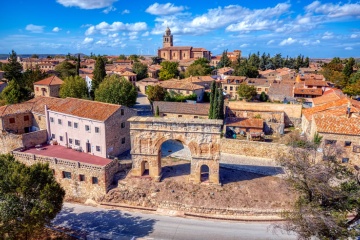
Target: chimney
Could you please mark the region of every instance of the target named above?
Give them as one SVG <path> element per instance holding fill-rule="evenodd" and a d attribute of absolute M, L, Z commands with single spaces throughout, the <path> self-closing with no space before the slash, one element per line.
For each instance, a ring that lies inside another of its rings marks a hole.
<path fill-rule="evenodd" d="M 347 110 L 346 115 L 349 119 L 350 118 L 351 112 L 351 104 L 349 100 L 347 107 Z"/>

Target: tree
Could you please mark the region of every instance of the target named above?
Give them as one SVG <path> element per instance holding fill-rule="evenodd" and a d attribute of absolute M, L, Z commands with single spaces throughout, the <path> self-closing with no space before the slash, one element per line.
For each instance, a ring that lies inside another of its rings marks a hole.
<path fill-rule="evenodd" d="M 351 96 L 355 96 L 360 95 L 360 81 L 355 82 L 357 83 L 353 83 L 348 85 L 344 88 L 341 90 L 346 94 L 347 94 Z"/>
<path fill-rule="evenodd" d="M 64 79 L 70 76 L 75 76 L 76 74 L 76 66 L 73 64 L 67 61 L 64 61 L 62 62 L 56 66 L 55 67 L 55 71 L 59 73 L 61 79 Z"/>
<path fill-rule="evenodd" d="M 151 57 L 152 61 L 152 64 L 160 64 L 162 60 L 163 59 L 157 56 L 154 57 Z"/>
<path fill-rule="evenodd" d="M 148 68 L 146 64 L 144 64 L 140 63 L 142 62 L 135 62 L 132 67 L 132 69 L 137 75 L 137 80 L 140 80 L 145 78 L 149 75 L 147 74 Z"/>
<path fill-rule="evenodd" d="M 128 59 L 133 61 L 135 64 L 135 62 L 139 62 L 139 60 L 140 56 L 135 54 L 133 54 L 129 56 Z"/>
<path fill-rule="evenodd" d="M 156 106 L 156 110 L 155 115 L 157 117 L 159 117 L 160 113 L 159 112 L 159 106 Z"/>
<path fill-rule="evenodd" d="M 96 61 L 93 73 L 92 84 L 90 94 L 93 99 L 94 99 L 94 94 L 96 90 L 99 86 L 106 76 L 105 63 L 103 58 L 99 56 L 96 59 Z"/>
<path fill-rule="evenodd" d="M 79 76 L 72 76 L 65 78 L 64 83 L 61 85 L 59 94 L 61 98 L 71 97 L 76 98 L 80 98 L 87 99 L 89 94 L 87 85 L 85 80 Z"/>
<path fill-rule="evenodd" d="M 3 66 L 4 74 L 4 78 L 5 78 L 10 81 L 14 80 L 18 82 L 20 85 L 22 78 L 22 70 L 23 70 L 22 66 L 17 60 L 17 55 L 15 51 L 13 49 L 11 54 L 9 54 L 9 56 L 8 63 Z"/>
<path fill-rule="evenodd" d="M 261 102 L 266 102 L 268 99 L 268 97 L 265 92 L 261 92 L 259 99 Z"/>
<path fill-rule="evenodd" d="M 239 76 L 245 76 L 249 78 L 257 78 L 259 76 L 259 72 L 257 68 L 248 64 L 244 63 L 243 63 L 235 69 L 234 74 L 234 75 Z"/>
<path fill-rule="evenodd" d="M 210 103 L 209 114 L 208 118 L 210 119 L 214 119 L 214 113 L 213 108 L 214 110 L 215 100 L 216 86 L 216 82 L 214 81 L 213 80 L 211 86 L 210 99 Z"/>
<path fill-rule="evenodd" d="M 44 79 L 48 76 L 48 74 L 40 70 L 39 66 L 35 66 L 37 67 L 34 69 L 30 69 L 26 70 L 23 74 L 23 80 L 26 88 L 32 91 L 34 90 L 33 86 L 34 82 Z"/>
<path fill-rule="evenodd" d="M 118 58 L 120 60 L 127 60 L 126 56 L 124 54 L 120 54 Z"/>
<path fill-rule="evenodd" d="M 5 102 L 7 104 L 14 104 L 22 102 L 27 100 L 30 99 L 30 90 L 23 86 L 19 85 L 19 83 L 13 80 L 14 81 L 10 81 L 9 83 L 4 89 L 1 93 L 1 97 Z"/>
<path fill-rule="evenodd" d="M 164 61 L 160 64 L 162 67 L 159 72 L 159 79 L 162 80 L 166 80 L 177 77 L 179 74 L 178 67 L 178 63 L 176 62 Z"/>
<path fill-rule="evenodd" d="M 211 68 L 209 64 L 209 61 L 205 58 L 200 58 L 196 60 L 186 69 L 185 74 L 186 77 L 195 76 L 203 76 L 211 74 L 212 69 Z"/>
<path fill-rule="evenodd" d="M 164 101 L 165 97 L 167 93 L 167 92 L 164 88 L 159 85 L 151 85 L 147 87 L 146 92 L 148 98 L 151 103 L 155 101 Z"/>
<path fill-rule="evenodd" d="M 218 68 L 229 67 L 231 66 L 231 61 L 227 55 L 227 50 L 224 50 L 222 54 L 222 58 L 221 56 L 220 60 L 217 65 Z"/>
<path fill-rule="evenodd" d="M 217 88 L 215 96 L 216 96 L 215 103 L 213 111 L 213 119 L 223 119 L 224 117 L 224 101 L 223 92 L 221 88 Z"/>
<path fill-rule="evenodd" d="M 257 95 L 256 88 L 253 86 L 249 86 L 249 85 L 242 83 L 244 84 L 240 84 L 238 90 L 238 95 L 241 97 L 247 99 L 245 100 L 250 100 L 256 96 Z"/>
<path fill-rule="evenodd" d="M 38 60 L 39 56 L 37 54 L 33 54 L 32 53 L 31 58 L 37 58 Z"/>
<path fill-rule="evenodd" d="M 80 64 L 80 55 L 79 53 L 77 57 L 76 68 L 76 75 L 79 76 Z"/>
<path fill-rule="evenodd" d="M 343 72 L 343 73 L 348 79 L 350 76 L 353 72 L 353 68 L 355 64 L 355 59 L 351 57 L 350 57 L 345 65 L 345 66 L 342 72 Z"/>
<path fill-rule="evenodd" d="M 360 219 L 360 187 L 359 182 L 353 170 L 348 166 L 342 164 L 338 158 L 341 154 L 341 147 L 334 145 L 330 145 L 324 146 L 322 156 L 324 160 L 320 160 L 315 156 L 319 154 L 316 150 L 316 146 L 309 142 L 305 144 L 306 148 L 294 147 L 288 152 L 281 155 L 278 159 L 279 163 L 283 166 L 286 171 L 286 182 L 291 189 L 298 193 L 298 198 L 293 207 L 290 211 L 284 212 L 283 216 L 287 221 L 283 224 L 277 225 L 274 227 L 286 230 L 288 232 L 294 232 L 298 234 L 299 239 L 308 239 L 312 238 L 321 239 L 353 239 L 358 233 L 351 225 Z M 350 213 L 356 214 L 351 220 L 347 219 Z"/>
<path fill-rule="evenodd" d="M 124 78 L 117 75 L 110 75 L 112 76 L 107 76 L 104 80 L 95 91 L 95 100 L 97 101 L 115 104 L 123 105 L 129 107 L 135 105 L 137 96 L 137 92 L 136 87 Z"/>
<path fill-rule="evenodd" d="M 65 192 L 56 181 L 51 170 L 47 164 L 35 164 L 29 167 L 15 160 L 13 156 L 9 155 L 0 155 L 0 239 L 28 239 L 43 230 L 45 226 L 50 224 L 52 220 L 61 210 Z"/>

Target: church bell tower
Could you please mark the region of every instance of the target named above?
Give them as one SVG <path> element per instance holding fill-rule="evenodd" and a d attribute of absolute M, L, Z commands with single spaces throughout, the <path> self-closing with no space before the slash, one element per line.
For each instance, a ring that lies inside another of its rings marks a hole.
<path fill-rule="evenodd" d="M 172 36 L 171 31 L 168 26 L 167 28 L 164 35 L 163 36 L 163 48 L 170 47 L 174 46 L 173 45 L 173 34 Z"/>

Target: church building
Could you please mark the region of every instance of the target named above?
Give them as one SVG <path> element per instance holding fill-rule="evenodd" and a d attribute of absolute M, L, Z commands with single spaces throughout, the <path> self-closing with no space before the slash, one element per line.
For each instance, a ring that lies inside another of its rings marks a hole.
<path fill-rule="evenodd" d="M 194 48 L 190 46 L 173 46 L 173 34 L 172 36 L 171 31 L 168 26 L 167 28 L 164 35 L 163 36 L 163 48 L 159 49 L 158 52 L 158 57 L 159 57 L 166 60 L 176 60 L 180 61 L 181 60 L 194 59 L 205 58 L 209 60 L 210 62 L 211 58 L 211 52 L 203 48 Z"/>

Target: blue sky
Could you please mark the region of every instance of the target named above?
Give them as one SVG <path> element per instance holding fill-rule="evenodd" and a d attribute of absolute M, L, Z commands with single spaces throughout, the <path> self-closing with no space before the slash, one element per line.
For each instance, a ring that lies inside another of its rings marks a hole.
<path fill-rule="evenodd" d="M 42 53 L 89 53 L 114 55 L 125 54 L 156 54 L 157 50 L 162 44 L 162 35 L 168 25 L 174 35 L 174 45 L 183 46 L 203 47 L 218 55 L 224 50 L 241 49 L 244 55 L 258 51 L 273 54 L 280 53 L 284 56 L 296 56 L 300 54 L 314 58 L 347 57 L 360 57 L 360 2 L 352 1 L 275 1 L 253 0 L 249 1 L 221 0 L 216 1 L 196 0 L 191 1 L 107 0 L 14 0 L 1 2 L 0 53 L 8 53 L 13 49 L 19 54 Z"/>

